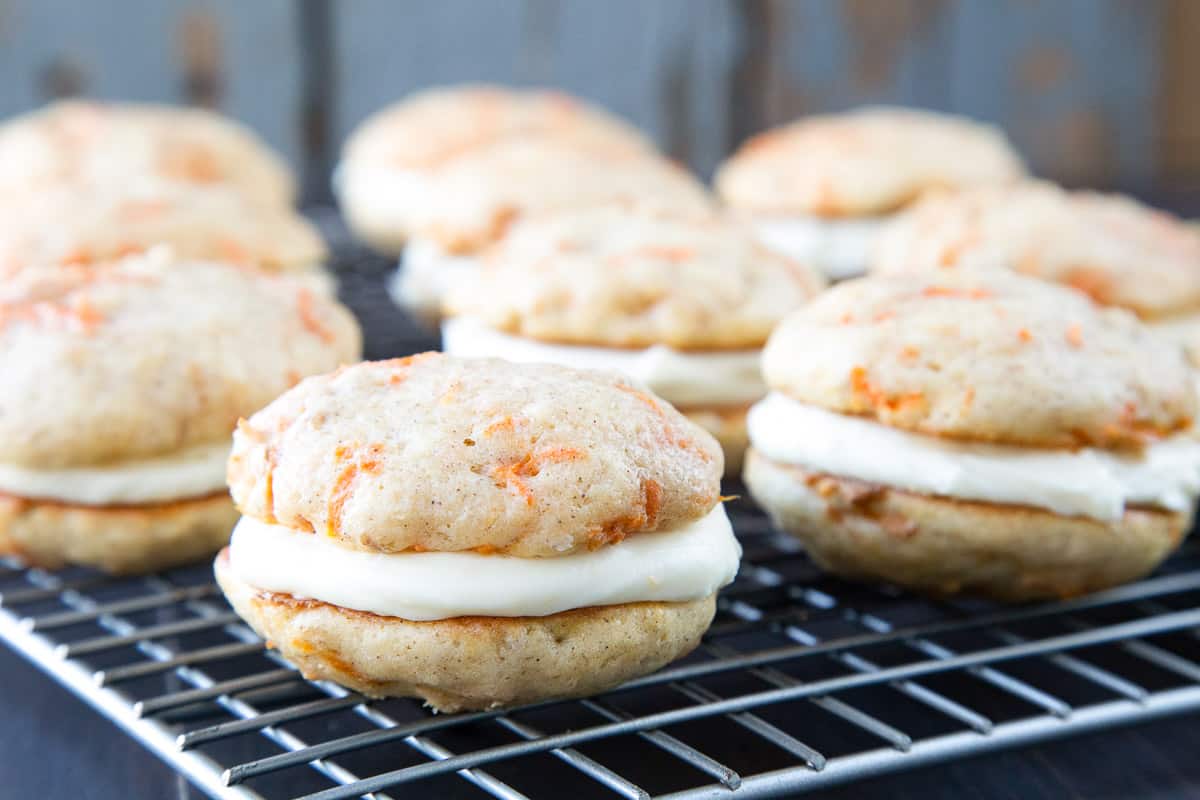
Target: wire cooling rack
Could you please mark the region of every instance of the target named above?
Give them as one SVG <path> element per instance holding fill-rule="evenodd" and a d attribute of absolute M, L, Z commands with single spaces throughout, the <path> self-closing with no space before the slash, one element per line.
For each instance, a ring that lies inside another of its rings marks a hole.
<path fill-rule="evenodd" d="M 807 791 L 894 771 L 1200 708 L 1200 547 L 1189 543 L 1149 580 L 1073 601 L 1013 608 L 966 600 L 933 601 L 884 586 L 855 586 L 820 574 L 792 539 L 773 532 L 764 516 L 745 500 L 730 503 L 730 515 L 746 553 L 738 580 L 722 593 L 715 622 L 698 651 L 664 670 L 599 696 L 502 711 L 437 716 L 406 699 L 371 701 L 331 683 L 306 681 L 244 626 L 223 600 L 206 565 L 145 578 L 117 579 L 82 570 L 49 573 L 0 561 L 0 637 L 213 796 L 223 798 L 483 797 L 662 798 L 770 797 Z M 397 318 L 379 288 L 383 262 L 344 252 L 340 265 L 343 295 L 363 321 L 372 358 L 425 348 L 431 342 L 419 329 Z"/>

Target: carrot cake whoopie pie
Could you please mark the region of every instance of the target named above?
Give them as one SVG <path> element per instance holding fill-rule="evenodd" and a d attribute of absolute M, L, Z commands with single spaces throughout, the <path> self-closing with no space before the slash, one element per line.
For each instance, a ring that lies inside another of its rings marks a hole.
<path fill-rule="evenodd" d="M 138 178 L 154 178 L 192 185 L 224 184 L 260 204 L 289 207 L 295 195 L 295 182 L 284 161 L 247 128 L 236 122 L 204 109 L 128 103 L 108 103 L 75 100 L 59 102 L 0 124 L 0 195 L 10 191 L 39 190 L 52 183 L 98 183 L 119 186 Z"/>
<path fill-rule="evenodd" d="M 73 563 L 125 574 L 174 565 L 211 554 L 226 541 L 237 516 L 223 482 L 230 437 L 238 418 L 258 408 L 306 375 L 325 371 L 359 356 L 359 332 L 350 312 L 304 286 L 215 262 L 175 264 L 164 250 L 111 263 L 22 271 L 0 283 L 0 441 L 0 551 L 50 569 Z"/>
<path fill-rule="evenodd" d="M 1006 187 L 983 188 L 954 194 L 928 196 L 896 219 L 881 235 L 872 259 L 873 273 L 933 273 L 994 268 L 1005 269 L 1077 288 L 1100 304 L 1126 308 L 1157 329 L 1188 346 L 1194 359 L 1200 359 L 1200 230 L 1176 217 L 1120 195 L 1065 190 L 1049 183 L 1029 181 Z"/>
<path fill-rule="evenodd" d="M 597 153 L 654 154 L 654 144 L 632 125 L 591 104 L 558 91 L 512 89 L 499 86 L 470 84 L 421 91 L 373 114 L 357 127 L 345 144 L 334 184 L 350 229 L 379 251 L 397 256 L 411 233 L 428 187 L 438 180 L 438 171 L 455 158 L 506 139 L 517 138 L 556 141 Z"/>
<path fill-rule="evenodd" d="M 745 227 L 717 213 L 652 211 L 623 203 L 540 215 L 517 222 L 491 252 L 477 279 L 459 286 L 448 297 L 442 342 L 447 353 L 469 357 L 490 356 L 525 362 L 545 362 L 614 370 L 643 382 L 720 440 L 731 475 L 739 472 L 746 445 L 745 415 L 749 405 L 767 393 L 760 372 L 760 350 L 774 326 L 825 286 L 820 274 L 767 249 Z"/>
<path fill-rule="evenodd" d="M 750 410 L 746 484 L 779 525 L 802 540 L 816 563 L 842 576 L 886 581 L 935 593 L 971 591 L 1010 600 L 1076 595 L 1131 580 L 1147 573 L 1175 549 L 1189 528 L 1200 483 L 1200 444 L 1193 436 L 1197 397 L 1182 348 L 1169 348 L 1127 311 L 1098 307 L 1080 292 L 1005 272 L 945 274 L 921 282 L 910 276 L 877 276 L 841 284 L 815 299 L 779 326 L 764 352 L 764 373 L 772 393 Z"/>
<path fill-rule="evenodd" d="M 1024 174 L 1023 164 L 999 129 L 957 116 L 893 107 L 867 107 L 848 112 L 808 117 L 750 138 L 719 169 L 714 180 L 717 193 L 732 210 L 749 218 L 767 244 L 796 259 L 810 263 L 832 278 L 848 278 L 866 272 L 870 249 L 886 219 L 931 189 L 954 189 L 1013 181 Z"/>
<path fill-rule="evenodd" d="M 371 696 L 416 696 L 442 711 L 489 708 L 597 692 L 656 669 L 693 649 L 713 618 L 716 591 L 734 578 L 741 553 L 719 499 L 721 453 L 715 441 L 664 402 L 618 376 L 551 365 L 521 365 L 492 359 L 466 360 L 429 353 L 397 360 L 361 363 L 302 383 L 238 426 L 228 470 L 230 489 L 243 517 L 215 565 L 217 579 L 234 608 L 254 629 L 312 679 L 330 679 Z"/>

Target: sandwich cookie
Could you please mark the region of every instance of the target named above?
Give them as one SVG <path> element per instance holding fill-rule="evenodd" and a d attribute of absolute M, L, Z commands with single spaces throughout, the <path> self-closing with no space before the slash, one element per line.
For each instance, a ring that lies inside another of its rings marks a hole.
<path fill-rule="evenodd" d="M 753 495 L 781 527 L 801 539 L 818 565 L 845 577 L 886 581 L 932 593 L 972 591 L 1007 600 L 1074 596 L 1145 575 L 1174 550 L 1188 529 L 1200 484 L 1200 448 L 1192 427 L 1198 400 L 1182 348 L 1168 348 L 1128 311 L 1100 308 L 1079 292 L 1006 272 L 946 274 L 925 282 L 909 276 L 878 276 L 845 283 L 818 297 L 779 326 L 764 352 L 764 373 L 772 393 L 750 410 L 746 482 Z"/>
<path fill-rule="evenodd" d="M 368 362 L 305 381 L 238 426 L 228 470 L 230 489 L 244 516 L 215 565 L 217 579 L 234 608 L 260 635 L 314 679 L 330 679 L 370 696 L 417 696 L 438 710 L 482 709 L 595 693 L 654 670 L 694 649 L 713 617 L 716 591 L 735 577 L 740 551 L 718 497 L 722 455 L 715 441 L 660 399 L 617 376 L 550 365 L 519 365 L 497 360 L 465 360 L 429 353 L 393 361 Z"/>
<path fill-rule="evenodd" d="M 1010 182 L 1025 172 L 1020 160 L 1000 130 L 960 117 L 902 108 L 868 107 L 845 113 L 809 117 L 751 138 L 719 168 L 714 181 L 717 192 L 730 209 L 747 217 L 767 244 L 802 262 L 811 263 L 832 278 L 846 278 L 865 273 L 872 244 L 886 220 L 926 191 Z"/>
<path fill-rule="evenodd" d="M 239 123 L 204 109 L 122 103 L 63 101 L 9 120 L 0 126 L 0 194 L 35 191 L 57 182 L 123 186 L 133 179 L 154 178 L 194 185 L 225 184 L 257 203 L 274 206 L 290 206 L 296 194 L 295 181 L 282 158 L 269 149 L 255 134 Z"/>
<path fill-rule="evenodd" d="M 517 223 L 489 255 L 476 280 L 459 285 L 448 298 L 442 343 L 446 353 L 470 357 L 494 356 L 521 362 L 547 362 L 617 371 L 642 382 L 720 440 L 730 475 L 738 475 L 746 445 L 746 409 L 767 392 L 760 373 L 760 352 L 775 324 L 818 292 L 825 284 L 819 273 L 768 250 L 743 226 L 715 213 L 658 212 L 627 205 L 616 204 L 588 209 L 545 213 Z"/>
<path fill-rule="evenodd" d="M 288 207 L 257 204 L 228 186 L 215 184 L 198 186 L 152 179 L 132 179 L 126 185 L 59 183 L 26 193 L 0 194 L 0 209 L 7 222 L 0 230 L 0 278 L 25 269 L 53 269 L 66 265 L 92 264 L 144 252 L 157 246 L 168 246 L 179 264 L 215 260 L 253 268 L 332 282 L 322 266 L 328 254 L 321 236 L 309 222 Z"/>
<path fill-rule="evenodd" d="M 1004 188 L 996 187 L 924 198 L 890 225 L 881 236 L 872 258 L 872 271 L 883 273 L 926 273 L 1002 268 L 1079 289 L 1100 304 L 1129 309 L 1150 325 L 1190 347 L 1194 359 L 1200 358 L 1200 231 L 1178 218 L 1120 195 L 1065 190 L 1049 183 L 1031 181 Z"/>
<path fill-rule="evenodd" d="M 237 515 L 224 486 L 224 468 L 234 423 L 304 377 L 358 357 L 361 339 L 350 312 L 306 287 L 219 263 L 173 264 L 163 251 L 107 264 L 22 272 L 0 284 L 0 357 L 4 365 L 0 403 L 0 551 L 49 569 L 75 563 L 123 573 L 140 572 L 182 563 L 214 552 L 227 540 Z"/>
<path fill-rule="evenodd" d="M 547 211 L 583 208 L 619 202 L 635 204 L 650 209 L 668 209 L 693 212 L 711 210 L 711 200 L 704 186 L 689 173 L 664 159 L 643 154 L 600 156 L 569 144 L 526 139 L 508 140 L 457 158 L 442 170 L 423 198 L 412 235 L 391 288 L 396 303 L 425 318 L 436 318 L 446 294 L 454 284 L 475 279 L 482 254 L 502 237 L 513 222 L 531 214 Z"/>
<path fill-rule="evenodd" d="M 654 146 L 647 137 L 632 125 L 595 106 L 561 92 L 542 90 L 519 90 L 487 85 L 465 85 L 419 92 L 366 118 L 350 136 L 344 147 L 333 185 L 348 223 L 355 234 L 381 252 L 398 255 L 412 231 L 425 196 L 441 168 L 454 159 L 506 139 L 550 140 L 600 154 L 654 154 Z"/>

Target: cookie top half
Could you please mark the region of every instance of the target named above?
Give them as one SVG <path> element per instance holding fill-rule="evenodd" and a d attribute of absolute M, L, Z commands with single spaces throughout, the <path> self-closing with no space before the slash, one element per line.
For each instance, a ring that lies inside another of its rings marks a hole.
<path fill-rule="evenodd" d="M 719 169 L 714 182 L 719 196 L 732 208 L 760 215 L 807 215 L 835 217 L 891 213 L 928 190 L 1004 182 L 1019 178 L 1025 172 L 1021 160 L 998 128 L 953 115 L 890 107 L 867 107 L 844 113 L 814 116 L 756 135 L 742 145 Z"/>
<path fill-rule="evenodd" d="M 1119 195 L 1064 190 L 1050 183 L 1030 181 L 1008 187 L 994 187 L 925 198 L 888 225 L 877 244 L 873 259 L 872 271 L 895 273 L 1001 268 L 1011 270 L 1080 289 L 1101 304 L 1128 308 L 1147 320 L 1200 310 L 1200 231 L 1169 214 Z"/>
<path fill-rule="evenodd" d="M 309 272 L 320 266 L 328 256 L 325 244 L 314 226 L 288 206 L 259 204 L 224 184 L 191 185 L 157 179 L 131 180 L 123 185 L 66 183 L 53 184 L 33 192 L 0 192 L 0 212 L 7 222 L 0 229 L 0 277 L 27 268 L 52 268 L 62 265 L 95 263 L 142 252 L 165 244 L 181 259 L 220 260 L 277 272 Z"/>
<path fill-rule="evenodd" d="M 1193 378 L 1182 349 L 1167 344 L 1125 310 L 1099 307 L 1077 291 L 1002 271 L 928 276 L 874 276 L 837 285 L 788 318 L 771 337 L 764 354 L 764 373 L 770 387 L 805 403 L 843 413 L 867 416 L 898 428 L 947 437 L 1039 447 L 1136 447 L 1190 427 L 1198 407 Z"/>
<path fill-rule="evenodd" d="M 659 399 L 616 375 L 545 365 L 521 365 L 494 359 L 469 360 L 429 353 L 403 359 L 364 363 L 305 381 L 238 426 L 227 472 L 234 501 L 246 516 L 333 538 L 347 547 L 380 552 L 469 550 L 525 557 L 553 557 L 612 544 L 628 536 L 668 530 L 704 516 L 716 506 L 723 464 L 720 448 L 712 437 Z"/>
<path fill-rule="evenodd" d="M 593 151 L 622 153 L 653 152 L 652 142 L 636 127 L 598 107 L 563 92 L 531 89 L 522 90 L 483 84 L 472 84 L 421 91 L 369 116 L 347 140 L 343 153 L 344 163 L 354 168 L 371 168 L 385 170 L 434 170 L 452 159 L 507 138 L 533 138 L 555 140 Z"/>
<path fill-rule="evenodd" d="M 0 382 L 0 439 L 6 443 L 0 461 L 36 469 L 94 465 L 161 456 L 189 446 L 226 440 L 239 418 L 253 412 L 307 375 L 324 372 L 358 358 L 361 345 L 357 324 L 347 309 L 298 282 L 215 262 L 177 263 L 163 251 L 106 264 L 24 272 L 0 284 L 0 356 L 4 377 Z"/>
<path fill-rule="evenodd" d="M 452 252 L 474 251 L 498 240 L 513 222 L 531 214 L 558 209 L 582 208 L 615 202 L 633 203 L 647 208 L 695 211 L 712 209 L 712 199 L 703 185 L 691 173 L 661 157 L 642 153 L 599 156 L 562 143 L 512 138 L 455 159 L 440 170 L 426 192 L 413 231 Z"/>
<path fill-rule="evenodd" d="M 516 223 L 489 254 L 477 279 L 460 285 L 448 300 L 448 311 L 478 319 L 498 330 L 542 341 L 630 348 L 660 344 L 682 350 L 744 349 L 761 347 L 776 324 L 825 286 L 823 278 L 812 269 L 768 250 L 742 225 L 716 212 L 661 212 L 628 204 L 611 204 L 591 208 L 541 214 Z"/>
<path fill-rule="evenodd" d="M 295 182 L 285 163 L 245 126 L 205 109 L 126 103 L 103 103 L 91 101 L 63 101 L 0 124 L 0 191 L 34 189 L 56 182 L 106 183 L 119 186 L 133 178 L 145 176 L 188 184 L 227 184 L 254 201 L 272 205 L 290 205 L 295 195 Z"/>

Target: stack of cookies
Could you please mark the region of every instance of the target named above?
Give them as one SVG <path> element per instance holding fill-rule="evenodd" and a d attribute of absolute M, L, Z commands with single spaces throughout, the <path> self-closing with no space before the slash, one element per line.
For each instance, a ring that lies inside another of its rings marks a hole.
<path fill-rule="evenodd" d="M 940 594 L 967 591 L 1013 601 L 1077 595 L 1139 578 L 1158 566 L 1187 535 L 1200 487 L 1197 378 L 1182 345 L 1200 325 L 1200 233 L 1126 198 L 1071 192 L 1025 179 L 1022 163 L 999 131 L 958 117 L 879 108 L 801 121 L 751 139 L 717 172 L 715 196 L 625 120 L 558 92 L 465 86 L 420 93 L 367 119 L 346 145 L 334 184 L 353 232 L 399 264 L 388 287 L 399 306 L 441 323 L 445 351 L 363 364 L 357 322 L 337 301 L 320 235 L 293 209 L 294 181 L 280 160 L 243 128 L 206 111 L 64 103 L 0 125 L 0 360 L 0 550 L 48 569 L 74 563 L 122 573 L 166 568 L 217 552 L 216 578 L 239 615 L 310 677 L 333 680 L 371 696 L 412 695 L 443 711 L 482 709 L 595 693 L 656 669 L 694 649 L 713 618 L 717 592 L 735 578 L 741 551 L 722 506 L 721 478 L 734 479 L 830 573 Z"/>
<path fill-rule="evenodd" d="M 281 160 L 241 126 L 207 111 L 70 101 L 0 124 L 0 204 L 6 223 L 0 231 L 0 422 L 0 550 L 46 568 L 77 564 L 126 573 L 166 567 L 205 557 L 226 543 L 236 515 L 224 484 L 224 467 L 234 424 L 307 375 L 325 372 L 361 357 L 358 323 L 333 297 L 324 244 L 314 228 L 292 208 L 295 181 Z"/>
<path fill-rule="evenodd" d="M 488 86 L 464 86 L 417 94 L 367 119 L 347 142 L 335 184 L 350 226 L 377 249 L 393 255 L 403 249 L 403 258 L 391 286 L 392 297 L 403 309 L 435 321 L 451 285 L 472 278 L 488 248 L 502 237 L 510 224 L 528 214 L 553 209 L 578 208 L 619 201 L 659 208 L 697 211 L 712 205 L 707 192 L 694 176 L 663 158 L 636 128 L 583 101 L 556 92 L 511 90 Z"/>

